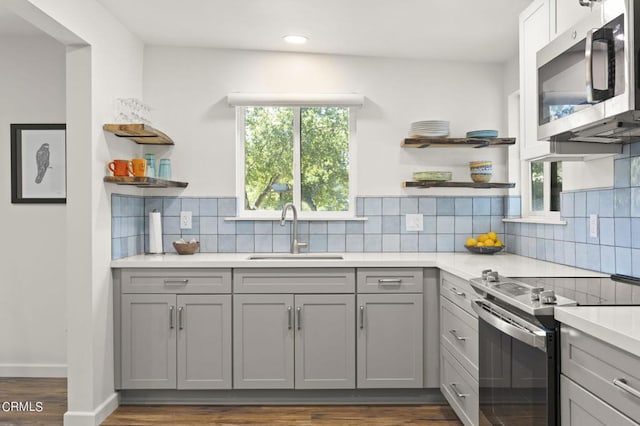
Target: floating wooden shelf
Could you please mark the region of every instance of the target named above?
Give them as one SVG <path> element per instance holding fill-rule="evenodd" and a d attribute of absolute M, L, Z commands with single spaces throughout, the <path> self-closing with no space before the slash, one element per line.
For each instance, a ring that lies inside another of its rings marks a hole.
<path fill-rule="evenodd" d="M 514 188 L 516 183 L 487 183 L 465 182 L 437 181 L 405 181 L 402 185 L 406 188 L 420 188 L 443 187 L 466 188 L 476 188 L 480 189 L 499 188 Z"/>
<path fill-rule="evenodd" d="M 515 144 L 516 140 L 515 138 L 427 138 L 414 137 L 410 138 L 406 138 L 402 141 L 401 146 L 407 148 L 445 147 L 449 148 L 456 147 L 463 147 L 480 148 L 494 146 L 511 145 Z"/>
<path fill-rule="evenodd" d="M 158 145 L 174 145 L 173 140 L 168 136 L 162 132 L 146 124 L 104 124 L 102 129 L 114 134 L 119 137 L 127 138 L 139 144 Z"/>
<path fill-rule="evenodd" d="M 144 177 L 113 176 L 105 176 L 103 182 L 121 185 L 131 185 L 143 188 L 167 188 L 171 187 L 176 188 L 184 188 L 188 186 L 187 182 L 174 181 L 156 178 Z"/>

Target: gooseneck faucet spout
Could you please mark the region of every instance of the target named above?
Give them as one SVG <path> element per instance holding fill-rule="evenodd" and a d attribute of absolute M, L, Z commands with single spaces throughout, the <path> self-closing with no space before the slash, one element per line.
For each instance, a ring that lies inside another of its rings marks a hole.
<path fill-rule="evenodd" d="M 290 251 L 293 254 L 298 254 L 301 247 L 303 248 L 309 245 L 306 243 L 298 242 L 298 221 L 297 210 L 294 204 L 288 203 L 284 205 L 281 215 L 280 225 L 285 227 L 286 215 L 288 210 L 291 209 L 293 213 L 292 236 Z"/>

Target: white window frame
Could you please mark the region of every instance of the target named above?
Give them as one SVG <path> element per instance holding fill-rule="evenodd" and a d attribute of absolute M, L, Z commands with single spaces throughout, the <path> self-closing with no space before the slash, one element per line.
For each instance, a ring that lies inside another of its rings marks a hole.
<path fill-rule="evenodd" d="M 537 221 L 551 221 L 556 222 L 561 220 L 560 211 L 550 211 L 551 197 L 551 162 L 547 161 L 543 162 L 543 179 L 544 183 L 543 190 L 543 211 L 532 211 L 532 196 L 531 161 L 525 160 L 521 162 L 523 172 L 521 181 L 524 183 L 521 189 L 521 200 L 522 218 L 531 218 Z"/>
<path fill-rule="evenodd" d="M 339 105 L 348 109 L 349 117 L 349 196 L 348 201 L 349 209 L 345 211 L 301 211 L 301 185 L 300 178 L 301 174 L 300 155 L 300 110 L 307 105 L 278 105 L 274 102 L 274 106 L 291 107 L 294 111 L 294 165 L 293 176 L 294 180 L 293 197 L 293 202 L 298 211 L 298 218 L 304 220 L 338 220 L 353 219 L 355 215 L 355 202 L 357 186 L 357 169 L 356 165 L 357 155 L 357 131 L 356 108 Z M 280 211 L 270 210 L 246 210 L 244 202 L 245 192 L 245 122 L 247 105 L 239 105 L 235 107 L 236 111 L 236 190 L 238 218 L 265 219 L 269 220 L 280 219 Z M 327 104 L 328 105 L 309 105 L 313 106 L 335 106 Z M 255 106 L 270 106 L 265 104 Z"/>

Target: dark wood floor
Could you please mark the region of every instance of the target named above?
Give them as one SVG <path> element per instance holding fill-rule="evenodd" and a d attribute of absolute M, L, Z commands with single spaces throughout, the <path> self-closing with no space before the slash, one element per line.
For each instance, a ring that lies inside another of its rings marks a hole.
<path fill-rule="evenodd" d="M 309 406 L 135 406 L 121 406 L 102 423 L 106 426 L 124 425 L 128 426 L 145 425 L 291 425 L 299 426 L 316 425 L 338 425 L 342 426 L 371 425 L 431 425 L 438 426 L 461 425 L 451 408 L 446 405 Z M 6 412 L 0 408 L 0 425 L 39 425 L 48 426 L 61 425 L 66 406 L 66 379 L 0 378 L 0 404 L 7 401 L 42 403 L 42 412 Z"/>
<path fill-rule="evenodd" d="M 0 378 L 0 421 L 0 425 L 39 425 L 46 426 L 63 425 L 63 416 L 67 408 L 67 381 L 63 378 Z M 23 408 L 37 410 L 36 403 L 40 402 L 42 407 L 41 412 L 7 410 L 7 402 L 23 402 Z"/>
<path fill-rule="evenodd" d="M 461 425 L 451 408 L 445 405 L 412 405 L 404 406 L 394 405 L 376 406 L 121 406 L 104 422 L 103 426 L 125 425 L 129 426 L 140 425 L 290 425 L 300 426 L 317 425 L 364 426 L 401 425 L 430 425 L 445 426 Z"/>

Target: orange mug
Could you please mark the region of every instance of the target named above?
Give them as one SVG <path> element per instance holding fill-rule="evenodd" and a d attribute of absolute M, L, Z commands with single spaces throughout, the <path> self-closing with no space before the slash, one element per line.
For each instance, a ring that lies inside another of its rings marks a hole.
<path fill-rule="evenodd" d="M 112 172 L 114 176 L 128 176 L 132 173 L 131 166 L 131 162 L 128 160 L 114 160 L 108 163 L 108 169 Z"/>
<path fill-rule="evenodd" d="M 144 177 L 146 174 L 146 159 L 142 158 L 135 158 L 131 160 L 132 168 L 131 168 L 133 176 L 140 177 Z"/>

